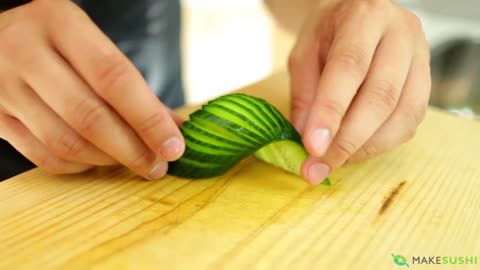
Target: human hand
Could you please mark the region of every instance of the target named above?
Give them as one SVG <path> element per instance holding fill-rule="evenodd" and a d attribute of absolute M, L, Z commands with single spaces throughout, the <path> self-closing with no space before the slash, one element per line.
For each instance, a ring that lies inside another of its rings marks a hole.
<path fill-rule="evenodd" d="M 309 183 L 316 184 L 322 181 L 332 170 L 341 166 L 346 162 L 366 159 L 384 152 L 412 138 L 417 127 L 425 116 L 431 85 L 429 58 L 429 47 L 425 39 L 419 19 L 413 14 L 389 0 L 336 0 L 332 1 L 322 1 L 307 19 L 304 24 L 289 58 L 292 98 L 292 121 L 303 137 L 305 146 L 310 155 L 302 167 L 302 174 Z"/>
<path fill-rule="evenodd" d="M 0 137 L 6 140 L 25 156 L 42 169 L 52 173 L 73 173 L 86 170 L 96 165 L 111 165 L 120 163 L 146 178 L 155 179 L 164 176 L 167 170 L 167 162 L 179 158 L 184 150 L 184 142 L 178 126 L 182 121 L 157 99 L 135 67 L 95 25 L 82 10 L 70 1 L 38 0 L 0 14 Z"/>

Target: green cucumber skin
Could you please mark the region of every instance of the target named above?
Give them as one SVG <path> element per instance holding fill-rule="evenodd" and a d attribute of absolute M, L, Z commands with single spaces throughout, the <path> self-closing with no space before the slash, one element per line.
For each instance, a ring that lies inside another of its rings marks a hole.
<path fill-rule="evenodd" d="M 184 178 L 197 179 L 208 178 L 222 175 L 246 157 L 253 154 L 258 158 L 300 176 L 300 166 L 308 155 L 303 146 L 301 136 L 285 117 L 272 105 L 262 99 L 244 94 L 229 94 L 215 99 L 202 106 L 202 108 L 192 113 L 189 120 L 185 122 L 180 129 L 185 138 L 186 148 L 181 158 L 169 164 L 168 174 Z M 294 153 L 292 157 L 282 157 L 275 148 L 282 150 L 283 144 L 275 144 L 275 142 L 289 141 L 294 144 L 287 144 L 290 148 L 280 152 Z M 268 153 L 278 153 L 273 155 Z M 263 148 L 263 151 L 257 151 Z"/>

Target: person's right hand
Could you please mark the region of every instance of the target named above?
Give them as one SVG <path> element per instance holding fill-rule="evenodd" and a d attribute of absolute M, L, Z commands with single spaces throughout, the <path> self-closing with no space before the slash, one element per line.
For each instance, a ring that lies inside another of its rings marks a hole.
<path fill-rule="evenodd" d="M 167 169 L 167 162 L 180 158 L 185 148 L 183 138 L 178 128 L 181 120 L 157 99 L 135 67 L 119 50 L 94 24 L 82 10 L 70 1 L 37 0 L 0 14 L 0 137 L 12 144 L 15 148 L 39 167 L 51 173 L 73 173 L 86 170 L 96 165 L 110 165 L 121 163 L 149 180 L 164 177 Z"/>

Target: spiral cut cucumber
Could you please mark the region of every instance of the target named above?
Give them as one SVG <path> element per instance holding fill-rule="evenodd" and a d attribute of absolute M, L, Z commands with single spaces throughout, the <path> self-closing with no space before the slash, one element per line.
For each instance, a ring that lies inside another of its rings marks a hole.
<path fill-rule="evenodd" d="M 176 161 L 169 163 L 168 174 L 186 178 L 207 178 L 222 175 L 246 157 L 252 154 L 259 159 L 289 172 L 300 176 L 302 164 L 308 155 L 303 146 L 300 135 L 284 116 L 273 106 L 264 100 L 244 94 L 230 94 L 212 100 L 190 115 L 190 119 L 182 124 L 181 131 L 186 141 L 186 150 L 182 157 Z M 325 179 L 324 184 L 330 184 L 329 180 Z"/>

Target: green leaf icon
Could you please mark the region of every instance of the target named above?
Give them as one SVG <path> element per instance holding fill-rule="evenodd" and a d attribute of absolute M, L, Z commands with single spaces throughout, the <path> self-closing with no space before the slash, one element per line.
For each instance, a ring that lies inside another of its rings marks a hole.
<path fill-rule="evenodd" d="M 407 266 L 405 267 L 409 268 L 409 263 L 408 265 L 407 260 L 405 256 L 401 255 L 397 255 L 391 254 L 393 258 L 394 263 L 399 266 Z"/>

